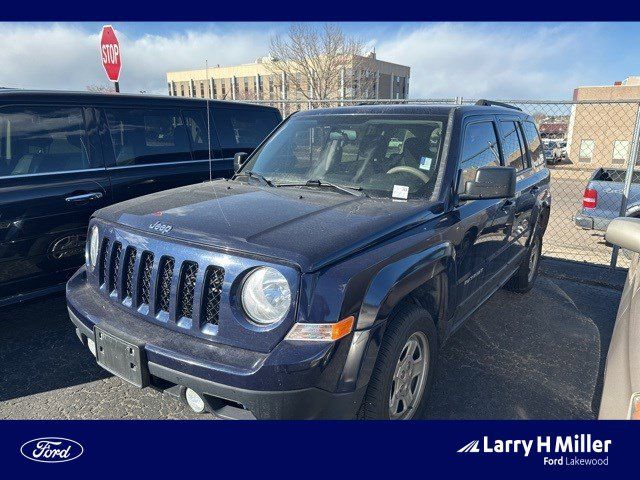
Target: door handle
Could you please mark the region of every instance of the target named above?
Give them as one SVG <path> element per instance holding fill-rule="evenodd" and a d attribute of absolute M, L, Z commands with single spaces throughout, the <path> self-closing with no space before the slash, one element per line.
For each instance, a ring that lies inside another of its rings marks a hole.
<path fill-rule="evenodd" d="M 102 198 L 103 196 L 102 192 L 91 192 L 89 193 L 81 194 L 68 197 L 64 198 L 68 202 L 81 202 L 85 201 L 96 200 Z"/>

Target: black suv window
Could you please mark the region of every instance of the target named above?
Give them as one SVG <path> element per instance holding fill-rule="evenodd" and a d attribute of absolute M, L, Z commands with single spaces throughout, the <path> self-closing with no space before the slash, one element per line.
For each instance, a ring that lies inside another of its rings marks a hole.
<path fill-rule="evenodd" d="M 190 160 L 191 156 L 187 132 L 179 112 L 175 110 L 164 110 L 115 108 L 105 110 L 113 143 L 117 166 L 124 166 Z"/>
<path fill-rule="evenodd" d="M 75 107 L 14 107 L 0 110 L 0 176 L 6 176 L 61 172 L 91 168 L 88 152 L 82 109 Z"/>
<path fill-rule="evenodd" d="M 232 148 L 243 147 L 254 148 L 278 125 L 278 119 L 276 114 L 272 110 L 253 109 L 245 108 L 241 109 L 227 108 L 214 108 L 213 115 L 222 148 Z"/>
<path fill-rule="evenodd" d="M 532 162 L 533 164 L 544 163 L 542 147 L 542 143 L 539 136 L 538 131 L 534 123 L 526 120 L 523 124 L 525 138 L 529 151 Z"/>
<path fill-rule="evenodd" d="M 476 172 L 479 167 L 488 166 L 500 166 L 497 138 L 493 122 L 487 121 L 469 124 L 465 130 L 463 143 L 461 165 L 462 172 L 460 185 L 464 185 L 467 181 L 471 181 L 475 179 Z"/>
<path fill-rule="evenodd" d="M 215 153 L 218 146 L 218 142 L 212 121 L 208 126 L 206 119 L 206 110 L 182 110 L 183 117 L 191 142 L 193 158 L 197 160 L 209 158 L 209 147 L 211 147 L 211 154 L 212 158 L 216 157 Z M 211 141 L 209 145 L 209 131 L 211 134 Z"/>
<path fill-rule="evenodd" d="M 521 139 L 519 135 L 517 122 L 511 121 L 502 121 L 500 122 L 503 151 L 506 165 L 509 166 L 515 167 L 516 171 L 520 171 L 526 169 L 526 159 L 524 156 L 524 151 L 521 143 Z"/>

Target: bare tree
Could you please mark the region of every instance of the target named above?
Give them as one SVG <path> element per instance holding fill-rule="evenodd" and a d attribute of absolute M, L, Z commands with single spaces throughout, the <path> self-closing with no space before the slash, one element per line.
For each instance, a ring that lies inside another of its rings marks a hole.
<path fill-rule="evenodd" d="M 341 88 L 345 88 L 347 97 L 371 97 L 376 80 L 372 58 L 364 56 L 364 44 L 357 39 L 346 35 L 337 24 L 325 24 L 322 28 L 309 24 L 293 24 L 286 36 L 276 35 L 270 39 L 270 59 L 264 62 L 268 70 L 280 79 L 283 73 L 286 78 L 285 85 L 288 89 L 292 88 L 305 99 L 317 99 L 322 100 L 341 97 Z"/>

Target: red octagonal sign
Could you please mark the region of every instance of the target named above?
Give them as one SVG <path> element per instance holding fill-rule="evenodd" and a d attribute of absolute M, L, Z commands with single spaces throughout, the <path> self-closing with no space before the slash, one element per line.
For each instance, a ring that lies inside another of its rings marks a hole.
<path fill-rule="evenodd" d="M 113 28 L 109 24 L 102 27 L 101 42 L 101 53 L 102 63 L 108 79 L 114 82 L 118 82 L 122 63 L 120 46 Z"/>

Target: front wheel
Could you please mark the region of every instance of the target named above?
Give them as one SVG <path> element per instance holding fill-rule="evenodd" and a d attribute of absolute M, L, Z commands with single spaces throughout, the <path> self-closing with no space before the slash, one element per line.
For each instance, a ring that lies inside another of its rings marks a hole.
<path fill-rule="evenodd" d="M 542 247 L 542 238 L 539 233 L 535 233 L 525 254 L 522 259 L 518 269 L 505 286 L 506 289 L 520 293 L 528 292 L 533 286 L 538 274 L 540 260 Z"/>
<path fill-rule="evenodd" d="M 428 312 L 412 304 L 407 304 L 401 306 L 391 315 L 371 378 L 364 398 L 359 417 L 365 419 L 385 419 L 402 420 L 416 418 L 423 416 L 434 375 L 438 346 L 435 326 Z"/>

